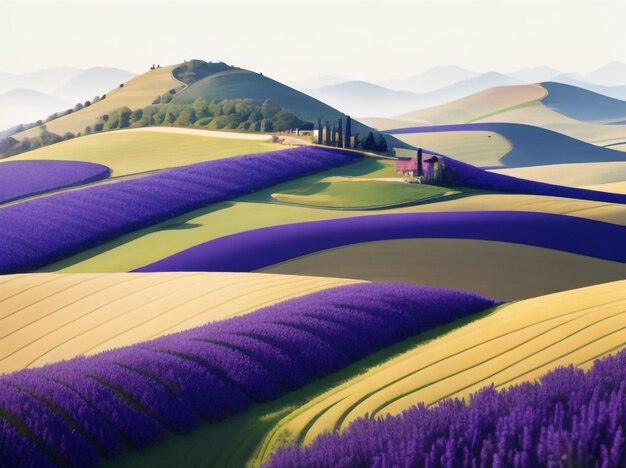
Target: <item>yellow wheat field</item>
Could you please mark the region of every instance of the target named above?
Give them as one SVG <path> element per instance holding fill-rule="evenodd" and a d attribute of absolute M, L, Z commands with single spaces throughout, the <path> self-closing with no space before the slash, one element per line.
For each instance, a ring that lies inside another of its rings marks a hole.
<path fill-rule="evenodd" d="M 281 441 L 298 441 L 309 443 L 322 432 L 343 429 L 354 419 L 368 414 L 375 416 L 400 413 L 409 407 L 421 402 L 431 406 L 446 397 L 466 397 L 483 386 L 493 384 L 498 388 L 537 378 L 554 367 L 572 364 L 588 368 L 594 359 L 626 347 L 626 281 L 618 281 L 534 298 L 499 307 L 495 312 L 425 344 L 416 347 L 326 392 L 303 407 L 297 408 L 279 423 L 263 445 L 263 450 L 274 447 Z"/>
<path fill-rule="evenodd" d="M 351 280 L 242 273 L 116 273 L 112 274 L 30 274 L 0 276 L 0 373 L 41 365 L 82 354 L 92 354 L 111 348 L 123 346 L 222 319 L 246 313 L 269 304 L 331 287 L 356 282 Z"/>

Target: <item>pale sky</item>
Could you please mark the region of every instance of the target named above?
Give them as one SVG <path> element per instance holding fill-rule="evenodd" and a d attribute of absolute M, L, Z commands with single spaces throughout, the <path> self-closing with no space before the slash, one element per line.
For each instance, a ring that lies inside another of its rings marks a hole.
<path fill-rule="evenodd" d="M 337 75 L 345 78 L 375 81 L 406 77 L 435 66 L 452 64 L 480 72 L 494 70 L 505 72 L 540 65 L 552 66 L 564 72 L 586 72 L 612 61 L 626 62 L 626 1 L 508 0 L 486 1 L 354 0 L 228 1 L 180 2 L 83 0 L 79 2 L 60 1 L 0 0 L 0 72 L 23 73 L 54 66 L 72 66 L 81 68 L 105 65 L 142 73 L 153 63 L 169 64 L 192 58 L 218 60 L 257 71 L 282 81 L 293 81 L 324 75 Z"/>

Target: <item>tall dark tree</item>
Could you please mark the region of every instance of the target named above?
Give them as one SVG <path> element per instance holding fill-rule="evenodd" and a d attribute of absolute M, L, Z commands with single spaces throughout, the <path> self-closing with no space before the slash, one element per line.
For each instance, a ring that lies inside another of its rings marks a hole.
<path fill-rule="evenodd" d="M 345 147 L 344 146 L 343 141 L 343 121 L 341 117 L 338 120 L 338 137 L 337 146 L 341 148 Z"/>
<path fill-rule="evenodd" d="M 321 118 L 318 118 L 318 135 L 317 142 L 320 146 L 322 144 L 323 140 L 323 130 Z"/>
<path fill-rule="evenodd" d="M 351 148 L 351 118 L 348 114 L 348 116 L 346 116 L 345 133 L 344 138 L 344 146 L 347 150 Z"/>
<path fill-rule="evenodd" d="M 417 153 L 417 176 L 421 178 L 424 174 L 423 169 L 423 155 L 422 148 L 418 148 Z"/>
<path fill-rule="evenodd" d="M 331 142 L 331 134 L 332 132 L 330 123 L 327 119 L 325 122 L 325 133 L 324 144 L 328 146 L 330 146 Z"/>

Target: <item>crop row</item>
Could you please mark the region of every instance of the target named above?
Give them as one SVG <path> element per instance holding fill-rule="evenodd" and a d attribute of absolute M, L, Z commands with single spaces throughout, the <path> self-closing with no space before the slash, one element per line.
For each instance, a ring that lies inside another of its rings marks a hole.
<path fill-rule="evenodd" d="M 492 386 L 475 393 L 467 404 L 462 400 L 448 399 L 429 409 L 422 404 L 408 409 L 401 415 L 375 419 L 367 418 L 356 420 L 342 433 L 323 434 L 307 447 L 292 446 L 280 449 L 272 455 L 267 466 L 273 468 L 299 467 L 408 466 L 453 466 L 458 467 L 495 466 L 589 466 L 618 467 L 626 465 L 625 431 L 626 427 L 626 350 L 618 354 L 597 361 L 588 373 L 573 367 L 559 368 L 544 375 L 539 382 L 520 384 L 498 393 Z"/>
<path fill-rule="evenodd" d="M 0 441 L 0 465 L 22 459 L 18 466 L 45 459 L 54 464 L 84 466 L 96 463 L 99 456 L 114 455 L 127 446 L 143 447 L 161 440 L 167 432 L 185 433 L 197 426 L 202 419 L 215 421 L 244 410 L 252 403 L 264 402 L 337 370 L 372 352 L 431 328 L 491 307 L 496 302 L 473 294 L 439 288 L 383 283 L 362 283 L 333 288 L 270 306 L 240 317 L 214 323 L 90 357 L 79 357 L 40 368 L 26 369 L 0 377 L 0 421 L 3 431 Z"/>
<path fill-rule="evenodd" d="M 26 197 L 47 192 L 56 189 L 78 185 L 99 180 L 108 177 L 111 169 L 103 165 L 85 162 L 54 160 L 39 160 L 37 161 L 10 161 L 0 164 L 0 204 Z"/>
<path fill-rule="evenodd" d="M 299 223 L 268 227 L 234 234 L 205 242 L 137 270 L 145 272 L 168 271 L 252 271 L 294 258 L 324 250 L 357 243 L 396 239 L 437 238 L 475 239 L 517 243 L 553 249 L 615 261 L 626 262 L 626 252 L 623 248 L 623 240 L 626 233 L 626 227 L 602 222 L 569 216 L 542 213 L 520 212 L 438 212 L 434 213 L 410 213 L 366 216 Z M 563 232 L 576 232 L 577 236 L 563 236 Z"/>
<path fill-rule="evenodd" d="M 119 236 L 166 220 L 212 203 L 234 198 L 306 174 L 357 161 L 362 156 L 352 152 L 310 147 L 302 147 L 279 151 L 235 157 L 176 168 L 150 175 L 56 194 L 0 208 L 0 274 L 27 271 L 61 259 Z"/>

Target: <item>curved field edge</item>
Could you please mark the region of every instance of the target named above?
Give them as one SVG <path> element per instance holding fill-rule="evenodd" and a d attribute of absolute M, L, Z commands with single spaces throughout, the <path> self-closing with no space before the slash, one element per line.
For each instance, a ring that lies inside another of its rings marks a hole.
<path fill-rule="evenodd" d="M 443 466 L 476 466 L 490 464 L 512 466 L 549 466 L 556 463 L 571 466 L 582 466 L 601 462 L 602 466 L 618 468 L 626 462 L 626 451 L 623 446 L 623 432 L 626 425 L 626 351 L 598 360 L 588 372 L 570 366 L 557 368 L 541 376 L 539 381 L 510 387 L 499 392 L 492 387 L 486 387 L 471 395 L 467 404 L 464 400 L 448 399 L 433 407 L 418 405 L 409 408 L 400 415 L 386 418 L 366 418 L 355 420 L 344 432 L 321 436 L 308 447 L 288 447 L 274 453 L 266 467 L 318 467 L 374 465 L 382 459 L 395 465 L 399 461 L 405 466 L 428 466 L 435 461 Z"/>
<path fill-rule="evenodd" d="M 0 373 L 16 371 L 23 368 L 40 366 L 79 355 L 90 355 L 110 349 L 126 346 L 215 321 L 244 314 L 265 306 L 332 287 L 359 282 L 347 279 L 249 273 L 177 273 L 143 274 L 120 273 L 102 274 L 72 274 L 38 273 L 0 276 Z"/>
<path fill-rule="evenodd" d="M 299 408 L 294 408 L 273 430 L 263 443 L 255 459 L 257 463 L 266 459 L 272 450 L 291 441 L 310 442 L 323 432 L 344 429 L 350 421 L 367 414 L 372 415 L 399 414 L 407 408 L 422 402 L 429 406 L 449 397 L 462 398 L 485 386 L 492 385 L 499 389 L 518 383 L 535 379 L 547 371 L 561 365 L 574 365 L 587 368 L 593 360 L 624 348 L 626 341 L 626 330 L 624 323 L 626 300 L 626 280 L 553 294 L 501 306 L 491 314 L 421 346 L 417 346 L 403 354 L 343 383 Z"/>
<path fill-rule="evenodd" d="M 454 288 L 509 300 L 524 299 L 566 290 L 622 279 L 626 277 L 626 264 L 550 249 L 515 243 L 494 241 L 441 238 L 414 238 L 376 241 L 354 244 L 323 250 L 257 270 L 264 273 L 309 275 L 321 277 L 337 276 L 377 282 L 400 282 Z"/>
<path fill-rule="evenodd" d="M 127 271 L 139 268 L 206 241 L 239 232 L 282 224 L 380 214 L 376 211 L 330 210 L 261 203 L 248 203 L 239 200 L 234 202 L 221 202 L 189 213 L 150 227 L 138 230 L 45 267 L 41 271 L 85 272 Z M 622 205 L 542 196 L 483 194 L 389 210 L 385 213 L 409 213 L 443 211 L 528 211 L 567 215 L 621 225 L 626 224 L 626 205 Z M 255 193 L 263 200 L 263 191 Z M 343 167 L 360 166 L 363 162 Z"/>
<path fill-rule="evenodd" d="M 58 159 L 89 162 L 103 164 L 111 168 L 113 177 L 119 177 L 182 166 L 202 162 L 245 154 L 258 153 L 285 149 L 281 145 L 260 141 L 245 139 L 246 134 L 242 134 L 240 139 L 216 137 L 209 131 L 198 131 L 192 134 L 190 129 L 171 127 L 150 127 L 146 128 L 112 131 L 84 136 L 33 150 L 10 158 L 11 161 L 58 160 Z"/>
<path fill-rule="evenodd" d="M 559 215 L 525 212 L 440 212 L 366 216 L 291 224 L 247 231 L 206 242 L 159 261 L 136 270 L 145 272 L 168 271 L 252 271 L 319 251 L 352 244 L 383 240 L 421 238 L 446 238 L 488 240 L 517 243 L 569 252 L 613 261 L 626 262 L 626 254 L 621 247 L 626 228 L 606 223 Z M 585 235 L 564 238 L 561 232 L 577 232 Z M 602 239 L 602 242 L 589 242 L 589 239 Z"/>
<path fill-rule="evenodd" d="M 141 448 L 162 440 L 168 432 L 183 434 L 197 427 L 201 418 L 215 421 L 245 410 L 251 403 L 267 401 L 325 375 L 332 373 L 373 352 L 421 332 L 492 306 L 493 300 L 460 291 L 406 285 L 362 283 L 338 287 L 283 302 L 248 314 L 86 358 L 79 358 L 4 375 L 0 379 L 0 408 L 2 416 L 10 423 L 17 421 L 28 430 L 27 443 L 35 442 L 52 461 L 74 466 L 92 463 L 101 453 L 112 457 L 130 445 Z M 20 452 L 22 447 L 5 447 L 9 455 Z M 51 423 L 55 432 L 45 430 Z M 83 402 L 76 407 L 77 397 Z"/>
<path fill-rule="evenodd" d="M 58 193 L 5 207 L 0 210 L 0 272 L 6 274 L 28 271 L 62 259 L 104 242 L 147 226 L 153 225 L 213 203 L 233 198 L 294 178 L 335 166 L 358 161 L 361 157 L 359 153 L 311 147 L 302 147 L 280 151 L 235 157 L 177 168 L 150 175 Z"/>
<path fill-rule="evenodd" d="M 62 160 L 41 160 L 39 161 L 8 161 L 0 164 L 0 204 L 6 203 L 64 188 L 72 187 L 93 182 L 107 178 L 111 172 L 110 168 L 104 165 L 86 162 L 78 162 Z"/>

